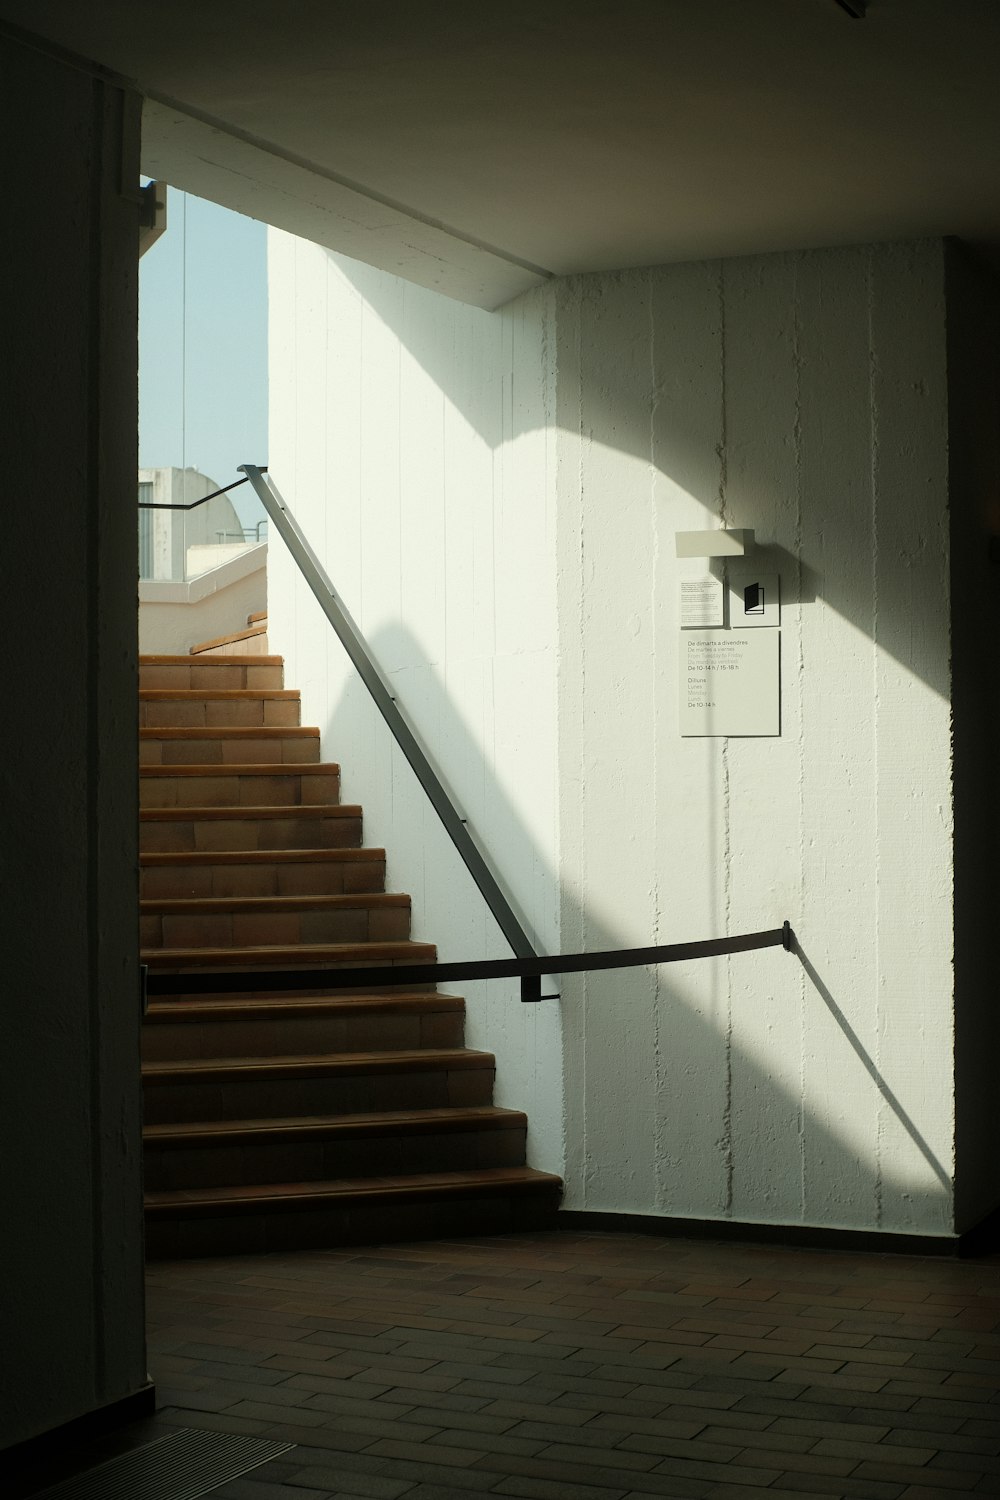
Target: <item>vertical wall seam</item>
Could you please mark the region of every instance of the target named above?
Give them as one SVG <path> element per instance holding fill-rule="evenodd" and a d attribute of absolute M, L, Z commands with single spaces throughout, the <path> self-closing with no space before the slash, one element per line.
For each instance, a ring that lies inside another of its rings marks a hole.
<path fill-rule="evenodd" d="M 795 516 L 794 549 L 796 561 L 797 625 L 796 675 L 799 717 L 796 752 L 797 782 L 799 877 L 797 924 L 805 918 L 805 738 L 806 697 L 804 613 L 802 606 L 804 582 L 803 551 L 804 534 L 802 424 L 802 332 L 799 278 L 800 258 L 796 255 L 793 259 L 792 307 L 793 361 L 795 388 L 793 430 L 795 485 Z M 800 964 L 798 978 L 799 1000 L 799 1094 L 798 1117 L 800 1183 L 800 1218 L 806 1219 L 806 1177 L 805 1120 L 806 1013 L 807 991 L 805 971 Z"/>
<path fill-rule="evenodd" d="M 734 1162 L 733 1121 L 733 1008 L 731 962 L 727 957 L 723 962 L 725 1001 L 725 1066 L 723 1136 L 725 1187 L 723 1213 L 726 1218 L 732 1216 Z M 726 262 L 718 261 L 720 424 L 718 451 L 719 465 L 719 519 L 724 529 L 729 523 L 728 494 L 728 436 Z M 731 932 L 732 898 L 732 861 L 729 738 L 723 737 L 720 748 L 722 849 L 723 929 L 726 936 Z"/>
<path fill-rule="evenodd" d="M 875 954 L 874 1034 L 872 1048 L 878 1076 L 882 1077 L 881 1043 L 882 987 L 883 982 L 880 946 L 880 924 L 878 906 L 881 878 L 880 842 L 879 753 L 880 740 L 879 729 L 881 707 L 879 685 L 879 440 L 878 359 L 875 336 L 875 300 L 874 251 L 870 247 L 866 253 L 870 438 L 870 502 L 872 567 L 871 576 L 872 600 L 871 630 L 873 715 L 872 720 L 872 752 L 876 793 L 873 810 L 875 841 L 875 892 L 876 896 L 874 940 Z M 883 1166 L 885 1119 L 885 1101 L 879 1089 L 875 1099 L 876 1122 L 874 1193 L 875 1223 L 881 1227 L 883 1220 Z"/>
<path fill-rule="evenodd" d="M 657 359 L 654 302 L 654 271 L 651 267 L 646 274 L 650 395 L 649 410 L 649 456 L 650 522 L 652 545 L 649 615 L 654 688 L 652 698 L 652 818 L 654 861 L 651 879 L 653 942 L 660 943 L 661 901 L 659 860 L 655 857 L 660 827 L 658 791 L 659 787 L 658 770 L 661 720 L 659 699 L 656 690 L 656 652 L 659 591 L 660 538 L 656 504 L 657 476 L 656 425 L 661 393 L 657 378 Z M 663 1086 L 663 1073 L 661 1009 L 663 994 L 660 968 L 651 969 L 653 1018 L 655 1151 L 654 1158 L 655 1208 L 662 1212 L 666 1198 L 662 1144 L 662 1121 L 659 1111 L 659 1101 Z"/>
<path fill-rule="evenodd" d="M 584 597 L 586 554 L 584 479 L 584 417 L 582 353 L 583 287 L 579 277 L 574 286 L 574 319 L 576 391 L 578 556 L 577 587 L 577 631 L 580 644 L 580 692 L 579 699 L 580 729 L 578 740 L 579 821 L 578 825 L 580 886 L 584 898 L 580 900 L 580 937 L 582 950 L 587 951 L 589 937 L 587 915 L 588 870 L 586 864 L 586 819 L 587 815 L 586 742 L 587 660 L 584 633 Z M 588 1207 L 590 1178 L 589 1161 L 589 1089 L 587 1009 L 590 991 L 588 973 L 581 977 L 581 1125 L 582 1131 L 580 1171 L 583 1206 Z"/>

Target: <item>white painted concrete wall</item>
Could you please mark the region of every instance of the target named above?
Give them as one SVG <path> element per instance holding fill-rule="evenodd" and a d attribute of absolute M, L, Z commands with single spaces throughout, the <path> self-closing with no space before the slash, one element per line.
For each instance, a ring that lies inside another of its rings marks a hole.
<path fill-rule="evenodd" d="M 524 1015 L 506 990 L 472 996 L 469 1040 L 498 1051 L 498 1097 L 530 1110 L 534 1163 L 566 1170 L 566 1208 L 937 1233 L 951 1232 L 953 1145 L 948 489 L 942 246 L 936 242 L 769 257 L 569 279 L 483 315 L 275 232 L 271 237 L 272 471 L 539 930 L 543 945 L 571 950 L 692 939 L 794 923 L 808 965 L 779 951 L 562 982 L 563 1002 Z M 274 640 L 345 771 L 345 796 L 365 801 L 368 840 L 388 843 L 391 882 L 414 893 L 417 935 L 436 938 L 445 957 L 503 951 L 439 833 L 275 544 L 270 585 Z M 783 584 L 782 736 L 773 740 L 678 737 L 675 530 L 753 526 Z"/>
<path fill-rule="evenodd" d="M 564 282 L 559 291 L 560 812 L 563 939 L 570 948 L 691 939 L 793 923 L 810 967 L 776 950 L 628 975 L 597 975 L 565 986 L 567 1207 L 947 1234 L 951 1228 L 953 1110 L 947 434 L 942 246 L 935 242 L 686 265 Z M 753 527 L 783 582 L 781 738 L 680 739 L 677 721 L 677 577 L 673 532 L 721 524 Z"/>
<path fill-rule="evenodd" d="M 548 292 L 531 293 L 495 316 L 463 305 L 274 230 L 269 234 L 271 473 L 372 648 L 545 951 L 558 951 L 555 555 L 552 302 Z M 510 953 L 424 797 L 277 537 L 269 549 L 270 647 L 286 656 L 286 681 L 303 692 L 303 721 L 321 724 L 324 758 L 343 762 L 343 798 L 365 806 L 365 842 L 388 847 L 388 884 L 413 895 L 414 936 L 436 942 L 442 959 L 503 957 Z M 497 1102 L 529 1112 L 531 1164 L 558 1171 L 562 1168 L 562 1070 L 558 1013 L 553 1004 L 522 1008 L 513 983 L 467 986 L 467 1042 L 497 1053 Z"/>

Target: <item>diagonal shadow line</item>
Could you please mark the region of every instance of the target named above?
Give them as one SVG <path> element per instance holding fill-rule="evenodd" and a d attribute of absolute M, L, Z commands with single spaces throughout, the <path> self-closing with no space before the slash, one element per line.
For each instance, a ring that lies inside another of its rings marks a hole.
<path fill-rule="evenodd" d="M 895 1115 L 939 1181 L 950 1194 L 953 1185 L 950 1177 L 942 1166 L 912 1119 L 881 1075 L 871 1057 L 793 934 L 792 951 L 797 954 L 805 972 L 839 1026 L 881 1095 Z"/>

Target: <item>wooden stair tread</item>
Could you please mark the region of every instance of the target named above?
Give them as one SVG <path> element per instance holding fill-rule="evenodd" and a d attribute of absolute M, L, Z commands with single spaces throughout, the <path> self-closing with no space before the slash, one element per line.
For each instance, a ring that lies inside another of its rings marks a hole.
<path fill-rule="evenodd" d="M 524 1129 L 528 1119 L 523 1112 L 489 1105 L 292 1117 L 146 1125 L 142 1130 L 145 1143 L 168 1147 L 240 1145 L 343 1137 L 394 1134 L 401 1130 L 419 1134 L 497 1129 Z"/>
<path fill-rule="evenodd" d="M 201 970 L 208 967 L 228 966 L 257 968 L 306 966 L 320 964 L 384 964 L 394 962 L 434 962 L 436 951 L 435 945 L 402 940 L 374 942 L 262 945 L 233 948 L 156 948 L 143 950 L 140 960 L 151 967 Z"/>
<path fill-rule="evenodd" d="M 325 762 L 228 762 L 221 766 L 217 763 L 144 764 L 139 767 L 140 777 L 209 777 L 230 776 L 321 775 L 339 776 L 341 769 L 339 763 Z"/>
<path fill-rule="evenodd" d="M 526 1115 L 492 1103 L 496 1056 L 462 1046 L 464 999 L 436 991 L 421 969 L 438 958 L 435 945 L 405 939 L 299 942 L 296 935 L 408 932 L 409 895 L 383 891 L 386 849 L 326 846 L 361 843 L 363 809 L 340 801 L 283 803 L 281 797 L 338 797 L 340 765 L 306 758 L 323 752 L 315 725 L 200 723 L 141 726 L 142 758 L 179 764 L 141 764 L 144 802 L 197 799 L 203 806 L 141 807 L 142 842 L 167 846 L 140 854 L 147 892 L 140 905 L 146 935 L 187 945 L 147 948 L 140 957 L 154 975 L 184 974 L 192 995 L 155 998 L 149 1007 L 142 1081 L 146 1092 L 147 1250 L 155 1254 L 214 1254 L 245 1250 L 248 1236 L 264 1247 L 345 1243 L 410 1234 L 502 1231 L 550 1214 L 562 1185 L 558 1177 L 523 1166 Z M 299 704 L 301 696 L 281 685 L 284 660 L 267 652 L 265 612 L 248 620 L 248 629 L 200 643 L 186 655 L 143 655 L 149 686 L 139 689 L 142 719 L 299 719 L 299 708 L 245 708 L 246 703 Z M 349 991 L 332 990 L 322 971 L 356 967 Z M 297 970 L 301 988 L 281 993 L 268 971 Z M 205 666 L 242 669 L 243 676 L 200 675 Z M 251 939 L 241 947 L 225 943 L 231 935 Z M 220 849 L 168 846 L 222 844 Z M 294 848 L 258 848 L 269 841 Z M 213 946 L 192 948 L 203 935 Z"/>
<path fill-rule="evenodd" d="M 148 1192 L 145 1197 L 146 1212 L 152 1217 L 166 1215 L 266 1211 L 293 1207 L 305 1209 L 346 1202 L 446 1196 L 470 1196 L 494 1192 L 556 1192 L 563 1186 L 559 1177 L 526 1167 L 497 1167 L 449 1172 L 288 1183 Z"/>
<path fill-rule="evenodd" d="M 285 999 L 251 999 L 236 997 L 150 1001 L 145 1018 L 148 1024 L 180 1024 L 210 1021 L 262 1021 L 378 1014 L 429 1014 L 464 1011 L 464 1001 L 461 997 L 434 992 L 378 994 L 355 994 L 344 992 L 327 996 L 289 997 Z"/>
<path fill-rule="evenodd" d="M 158 739 L 162 740 L 195 739 L 318 739 L 320 734 L 318 727 L 291 725 L 222 725 L 216 726 L 194 725 L 190 726 L 142 726 L 139 731 L 140 739 Z"/>
<path fill-rule="evenodd" d="M 199 667 L 204 666 L 220 667 L 231 666 L 284 666 L 284 657 L 279 655 L 263 655 L 249 657 L 241 654 L 226 656 L 222 654 L 212 657 L 202 663 L 198 663 Z M 139 666 L 148 665 L 175 665 L 192 666 L 191 654 L 141 654 L 139 658 Z"/>
<path fill-rule="evenodd" d="M 266 609 L 250 613 L 247 617 L 247 625 L 252 626 L 268 619 L 268 610 Z"/>
<path fill-rule="evenodd" d="M 230 806 L 174 806 L 163 808 L 140 808 L 140 819 L 148 821 L 193 820 L 246 820 L 263 819 L 336 818 L 361 819 L 363 810 L 359 804 L 329 804 L 246 805 Z M 216 767 L 216 774 L 224 774 L 224 768 Z M 219 851 L 238 853 L 242 851 Z"/>
<path fill-rule="evenodd" d="M 301 697 L 299 690 L 260 687 L 242 688 L 139 688 L 139 701 L 162 702 L 168 701 L 193 702 L 239 702 L 262 699 L 270 701 L 298 701 Z"/>
<path fill-rule="evenodd" d="M 145 866 L 167 866 L 209 864 L 232 865 L 277 863 L 323 862 L 385 862 L 385 849 L 375 847 L 323 849 L 236 850 L 154 851 L 140 853 L 140 865 Z"/>
<path fill-rule="evenodd" d="M 140 914 L 149 915 L 205 915 L 231 913 L 264 913 L 298 911 L 348 910 L 375 907 L 396 909 L 410 907 L 409 894 L 393 892 L 360 892 L 292 895 L 177 897 L 147 898 L 139 901 Z"/>
<path fill-rule="evenodd" d="M 276 1057 L 203 1058 L 148 1062 L 142 1063 L 142 1079 L 145 1086 L 243 1081 L 366 1073 L 404 1073 L 425 1071 L 494 1069 L 494 1054 L 463 1048 L 424 1048 L 420 1049 L 300 1054 Z"/>

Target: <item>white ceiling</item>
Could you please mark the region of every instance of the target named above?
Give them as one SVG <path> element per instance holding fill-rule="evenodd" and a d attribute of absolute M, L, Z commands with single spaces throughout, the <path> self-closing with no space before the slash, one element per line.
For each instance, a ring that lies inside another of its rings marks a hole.
<path fill-rule="evenodd" d="M 1000 244 L 1000 0 L 869 0 L 867 19 L 854 21 L 832 0 L 549 0 L 515 0 L 489 9 L 473 0 L 211 0 L 0 0 L 0 17 L 136 83 L 147 98 L 144 167 L 167 180 L 483 306 L 493 306 L 548 274 L 927 234 L 954 234 L 985 245 Z"/>

